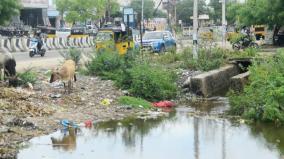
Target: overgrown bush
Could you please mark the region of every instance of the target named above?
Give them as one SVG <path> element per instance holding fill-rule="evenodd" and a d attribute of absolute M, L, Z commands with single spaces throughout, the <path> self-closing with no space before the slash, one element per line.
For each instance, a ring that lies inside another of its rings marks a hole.
<path fill-rule="evenodd" d="M 28 70 L 22 73 L 18 73 L 18 77 L 19 81 L 18 84 L 21 85 L 25 85 L 29 83 L 33 84 L 37 81 L 37 77 L 36 73 L 31 70 Z"/>
<path fill-rule="evenodd" d="M 254 62 L 254 65 L 249 68 L 250 74 L 250 81 L 249 85 L 245 87 L 242 93 L 231 92 L 229 95 L 229 99 L 231 107 L 230 112 L 231 114 L 243 116 L 244 117 L 250 119 L 262 121 L 266 121 L 280 123 L 284 122 L 284 50 L 278 53 L 276 57 L 264 61 L 258 62 Z"/>
<path fill-rule="evenodd" d="M 157 66 L 152 66 L 146 63 L 147 64 L 139 64 L 135 66 L 133 66 L 133 68 L 129 70 L 129 77 L 131 80 L 131 84 L 130 82 L 129 89 L 130 93 L 136 96 L 137 97 L 143 98 L 152 101 L 174 98 L 176 94 L 177 88 L 175 82 L 175 74 L 169 71 Z"/>
<path fill-rule="evenodd" d="M 182 57 L 184 64 L 183 64 L 185 68 L 187 68 L 197 70 L 207 71 L 218 68 L 223 64 L 225 63 L 226 57 L 226 51 L 223 50 L 218 48 L 215 48 L 211 50 L 200 49 L 198 52 L 198 58 L 197 60 L 193 59 L 193 55 L 191 49 L 189 48 L 185 49 L 184 49 L 182 53 Z"/>
<path fill-rule="evenodd" d="M 119 55 L 117 52 L 113 52 L 107 51 L 106 52 L 98 53 L 97 56 L 92 59 L 86 66 L 89 74 L 94 75 L 102 76 L 102 77 L 115 80 L 116 78 L 117 80 L 116 75 L 120 74 L 121 70 L 122 72 L 122 68 L 124 65 L 124 57 Z"/>
<path fill-rule="evenodd" d="M 125 56 L 121 56 L 114 52 L 103 52 L 98 54 L 96 58 L 93 58 L 87 67 L 89 74 L 93 75 L 97 75 L 102 77 L 108 79 L 114 80 L 117 86 L 123 89 L 129 89 L 129 91 L 133 96 L 146 99 L 152 101 L 164 99 L 169 99 L 174 97 L 177 89 L 175 84 L 175 80 L 174 73 L 172 73 L 156 65 L 152 65 L 146 62 L 141 61 L 136 59 L 135 52 L 130 51 Z"/>
<path fill-rule="evenodd" d="M 180 61 L 182 57 L 180 56 L 182 55 L 174 52 L 170 52 L 170 53 L 165 54 L 158 57 L 157 60 L 159 63 L 164 64 L 170 64 L 176 62 L 176 61 Z"/>
<path fill-rule="evenodd" d="M 119 104 L 126 105 L 136 108 L 142 107 L 146 109 L 148 109 L 152 107 L 152 104 L 149 102 L 143 99 L 139 98 L 132 97 L 128 96 L 120 96 L 118 100 Z"/>

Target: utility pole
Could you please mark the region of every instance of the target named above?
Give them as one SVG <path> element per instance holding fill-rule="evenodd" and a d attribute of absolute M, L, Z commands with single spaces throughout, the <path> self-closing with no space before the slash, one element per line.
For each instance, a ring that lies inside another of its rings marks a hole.
<path fill-rule="evenodd" d="M 223 49 L 225 47 L 226 43 L 226 24 L 227 26 L 226 17 L 226 0 L 222 0 L 222 26 L 223 32 L 222 41 Z"/>
<path fill-rule="evenodd" d="M 143 30 L 142 30 L 144 34 L 144 0 L 142 0 L 142 6 L 141 17 Z M 142 38 L 142 37 L 141 36 L 141 38 Z"/>
<path fill-rule="evenodd" d="M 198 47 L 198 37 L 197 39 L 198 33 L 198 29 L 197 31 L 198 27 L 198 0 L 194 0 L 193 9 L 193 59 L 198 59 L 198 51 L 197 53 Z"/>

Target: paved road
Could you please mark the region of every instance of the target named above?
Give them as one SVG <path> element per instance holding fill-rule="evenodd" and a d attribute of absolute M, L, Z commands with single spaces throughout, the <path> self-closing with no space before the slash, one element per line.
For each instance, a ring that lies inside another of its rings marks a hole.
<path fill-rule="evenodd" d="M 56 67 L 62 60 L 63 62 L 63 58 L 60 54 L 61 51 L 62 53 L 67 51 L 69 50 L 50 50 L 48 51 L 47 51 L 44 57 L 37 55 L 31 58 L 30 56 L 29 58 L 29 54 L 28 52 L 24 52 L 12 53 L 16 59 L 17 65 L 16 67 L 17 71 L 23 71 L 27 69 L 33 68 L 34 69 L 44 69 L 42 68 L 50 69 Z M 89 53 L 91 52 L 91 48 L 85 48 L 81 50 L 85 53 Z"/>

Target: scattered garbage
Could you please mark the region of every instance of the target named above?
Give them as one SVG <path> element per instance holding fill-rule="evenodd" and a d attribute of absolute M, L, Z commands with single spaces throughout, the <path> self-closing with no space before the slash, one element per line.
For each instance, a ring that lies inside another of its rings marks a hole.
<path fill-rule="evenodd" d="M 106 106 L 110 105 L 110 100 L 106 98 L 107 99 L 103 99 L 101 102 L 102 105 Z"/>
<path fill-rule="evenodd" d="M 61 119 L 60 123 L 64 128 L 64 129 L 72 127 L 70 128 L 78 128 L 78 125 L 73 122 L 66 119 L 62 120 Z"/>
<path fill-rule="evenodd" d="M 87 120 L 83 123 L 86 125 L 84 126 L 88 128 L 92 127 L 93 122 L 91 120 Z"/>
<path fill-rule="evenodd" d="M 58 93 L 53 93 L 48 95 L 50 96 L 48 97 L 55 98 L 61 98 L 62 96 L 62 94 Z"/>
<path fill-rule="evenodd" d="M 9 124 L 6 125 L 11 126 L 16 126 L 28 128 L 34 129 L 37 127 L 31 122 L 30 122 L 23 120 L 19 118 L 13 118 L 15 119 L 11 119 L 13 120 L 7 123 Z"/>
<path fill-rule="evenodd" d="M 170 101 L 159 101 L 161 102 L 156 102 L 152 103 L 154 107 L 161 107 L 159 108 L 167 107 L 171 107 L 175 106 L 175 103 L 174 103 Z"/>
<path fill-rule="evenodd" d="M 51 87 L 56 89 L 60 89 L 64 88 L 64 83 L 61 81 L 57 81 L 50 83 L 50 85 Z"/>

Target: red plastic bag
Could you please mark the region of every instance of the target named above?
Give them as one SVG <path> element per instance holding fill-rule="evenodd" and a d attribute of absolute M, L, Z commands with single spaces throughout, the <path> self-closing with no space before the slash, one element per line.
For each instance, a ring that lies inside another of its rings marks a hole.
<path fill-rule="evenodd" d="M 175 106 L 175 103 L 174 103 L 170 101 L 159 101 L 161 102 L 156 102 L 152 103 L 154 107 L 161 107 L 159 108 L 167 107 L 171 107 Z"/>

